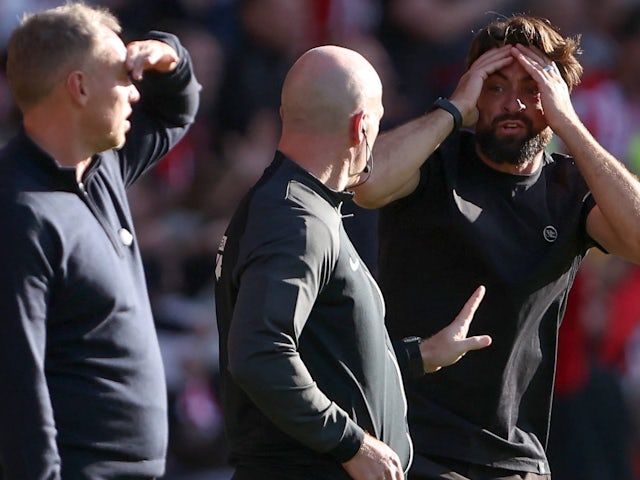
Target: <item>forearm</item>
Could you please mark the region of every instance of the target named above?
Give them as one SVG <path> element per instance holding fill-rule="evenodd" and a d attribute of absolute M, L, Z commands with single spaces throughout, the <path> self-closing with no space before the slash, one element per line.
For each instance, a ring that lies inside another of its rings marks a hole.
<path fill-rule="evenodd" d="M 61 463 L 55 439 L 56 431 L 47 391 L 31 387 L 21 391 L 25 382 L 16 382 L 8 379 L 12 376 L 0 371 L 0 382 L 2 382 L 2 397 L 0 401 L 0 473 L 4 472 L 6 479 L 20 478 L 25 480 L 45 478 L 55 480 L 60 479 Z M 13 365 L 19 365 L 19 360 L 14 358 Z M 32 383 L 40 385 L 41 381 L 34 379 Z M 23 365 L 20 369 L 24 378 Z"/>
<path fill-rule="evenodd" d="M 576 121 L 571 127 L 563 131 L 561 138 L 568 148 L 590 189 L 598 206 L 600 212 L 612 234 L 613 241 L 609 240 L 606 235 L 600 235 L 601 238 L 594 238 L 613 253 L 620 254 L 634 261 L 640 260 L 640 183 L 636 177 L 628 171 L 625 166 L 602 147 L 593 137 L 582 123 Z M 589 233 L 598 235 L 600 231 L 593 229 Z"/>
<path fill-rule="evenodd" d="M 262 240 L 268 243 L 259 251 L 270 253 L 263 255 L 255 251 L 251 256 L 254 260 L 244 264 L 240 285 L 227 340 L 228 354 L 228 369 L 235 382 L 250 398 L 256 407 L 281 430 L 312 450 L 331 455 L 340 463 L 353 456 L 360 446 L 364 432 L 350 418 L 350 416 L 322 391 L 322 382 L 312 376 L 298 349 L 298 342 L 323 283 L 319 275 L 324 268 L 314 262 L 323 257 L 318 254 L 307 255 L 305 262 L 298 259 L 299 241 L 288 236 L 284 244 L 277 244 L 272 238 Z M 322 238 L 322 232 L 316 228 L 311 229 Z M 286 236 L 286 232 L 281 229 L 274 231 Z M 331 241 L 327 239 L 319 245 L 326 245 Z M 247 235 L 252 235 L 258 231 L 248 231 Z M 280 256 L 274 250 L 285 252 Z"/>
<path fill-rule="evenodd" d="M 0 323 L 0 467 L 5 479 L 60 479 L 60 460 L 56 442 L 56 429 L 45 371 L 46 353 L 52 347 L 48 338 L 48 308 L 51 303 L 51 286 L 55 273 L 50 269 L 52 249 L 55 241 L 40 229 L 40 217 L 36 217 L 31 206 L 16 205 L 15 197 L 2 193 L 0 199 L 3 207 L 0 211 L 0 223 L 8 226 L 0 244 L 0 309 L 2 313 Z"/>
<path fill-rule="evenodd" d="M 297 353 L 293 351 L 287 354 L 272 344 L 270 349 L 262 351 L 254 350 L 251 355 L 238 358 L 238 352 L 233 352 L 234 348 L 230 343 L 230 371 L 233 378 L 265 416 L 269 418 L 278 428 L 302 444 L 315 451 L 333 456 L 337 462 L 344 462 L 356 454 L 365 432 L 349 418 L 348 414 L 324 394 L 311 376 Z"/>
<path fill-rule="evenodd" d="M 373 170 L 370 178 L 363 184 L 355 189 L 355 195 L 354 200 L 361 206 L 367 208 L 378 208 L 411 193 L 418 186 L 420 166 L 425 162 L 448 136 L 452 131 L 454 125 L 452 115 L 440 108 L 379 136 L 373 148 Z"/>
<path fill-rule="evenodd" d="M 45 334 L 44 321 L 37 318 L 29 318 L 22 314 L 9 289 L 0 299 L 0 305 L 3 315 L 0 332 L 0 467 L 7 479 L 18 478 L 27 480 L 45 478 L 54 480 L 60 478 L 61 463 L 56 442 L 56 428 L 44 370 Z M 0 285 L 5 285 L 0 279 Z"/>

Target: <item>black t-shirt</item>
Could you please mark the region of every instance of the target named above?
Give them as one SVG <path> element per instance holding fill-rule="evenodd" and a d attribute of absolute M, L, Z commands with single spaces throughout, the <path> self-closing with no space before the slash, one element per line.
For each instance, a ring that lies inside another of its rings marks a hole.
<path fill-rule="evenodd" d="M 427 454 L 521 471 L 549 472 L 544 450 L 548 431 L 553 384 L 557 330 L 576 271 L 588 248 L 593 245 L 585 230 L 586 216 L 595 203 L 572 158 L 560 155 L 545 155 L 542 167 L 529 176 L 504 174 L 485 165 L 476 155 L 473 134 L 464 131 L 453 136 L 423 164 L 419 186 L 412 194 L 383 208 L 380 215 L 379 281 L 387 304 L 387 324 L 392 340 L 416 333 L 426 338 L 450 323 L 478 285 L 486 285 L 487 293 L 475 316 L 469 335 L 490 334 L 494 344 L 483 350 L 470 353 L 458 363 L 413 383 L 409 390 L 410 426 L 417 454 Z"/>

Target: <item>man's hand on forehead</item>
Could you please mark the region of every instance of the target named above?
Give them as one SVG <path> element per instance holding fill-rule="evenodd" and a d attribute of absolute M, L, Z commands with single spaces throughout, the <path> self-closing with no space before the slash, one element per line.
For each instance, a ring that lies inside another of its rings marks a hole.
<path fill-rule="evenodd" d="M 543 52 L 539 48 L 531 46 L 526 46 L 518 43 L 515 47 L 520 53 L 529 58 L 532 64 L 536 64 L 543 69 L 547 66 L 553 64 L 553 61 Z"/>
<path fill-rule="evenodd" d="M 141 80 L 143 76 L 143 71 L 152 70 L 163 73 L 172 71 L 177 66 L 179 59 L 176 51 L 169 44 L 156 40 L 133 41 L 127 45 L 127 50 L 126 67 L 129 72 L 133 80 Z"/>

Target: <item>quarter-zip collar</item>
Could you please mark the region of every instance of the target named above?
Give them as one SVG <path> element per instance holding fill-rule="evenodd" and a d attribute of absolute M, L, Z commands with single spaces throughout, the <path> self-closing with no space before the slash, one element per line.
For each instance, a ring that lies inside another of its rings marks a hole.
<path fill-rule="evenodd" d="M 14 147 L 26 152 L 38 170 L 45 174 L 54 181 L 56 189 L 64 191 L 74 192 L 78 192 L 78 183 L 76 179 L 76 168 L 72 167 L 62 166 L 49 154 L 33 141 L 26 132 L 22 126 L 16 136 L 12 141 Z M 89 178 L 91 172 L 95 170 L 101 161 L 100 155 L 95 155 L 83 174 L 83 179 Z"/>
<path fill-rule="evenodd" d="M 298 164 L 279 151 L 276 151 L 274 159 L 274 166 L 282 165 L 286 168 L 290 169 L 296 172 L 297 176 L 301 176 L 305 179 L 304 183 L 313 188 L 327 200 L 331 204 L 336 208 L 340 208 L 343 202 L 353 200 L 354 193 L 346 190 L 338 191 L 330 188 L 313 175 Z"/>

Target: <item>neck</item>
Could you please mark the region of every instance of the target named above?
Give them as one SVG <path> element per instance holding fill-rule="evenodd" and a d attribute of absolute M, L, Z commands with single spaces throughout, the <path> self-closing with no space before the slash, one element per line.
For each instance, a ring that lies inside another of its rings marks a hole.
<path fill-rule="evenodd" d="M 316 137 L 294 140 L 282 137 L 277 148 L 285 155 L 310 173 L 331 189 L 341 191 L 347 187 L 349 180 L 349 160 L 345 157 L 345 153 L 330 140 Z"/>
<path fill-rule="evenodd" d="M 82 147 L 77 140 L 79 136 L 75 134 L 75 130 L 68 118 L 61 118 L 54 113 L 48 112 L 41 113 L 37 112 L 30 112 L 24 115 L 23 123 L 26 134 L 44 151 L 52 157 L 61 167 L 76 167 L 76 177 L 78 182 L 91 160 L 92 154 Z"/>

